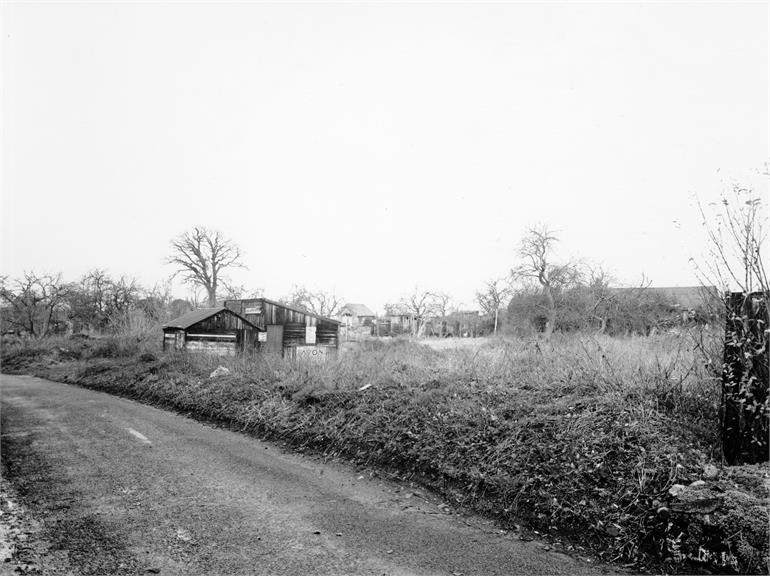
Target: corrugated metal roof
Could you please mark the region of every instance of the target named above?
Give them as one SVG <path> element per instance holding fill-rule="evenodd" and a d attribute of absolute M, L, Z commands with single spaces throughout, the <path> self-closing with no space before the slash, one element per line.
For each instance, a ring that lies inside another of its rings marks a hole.
<path fill-rule="evenodd" d="M 347 303 L 340 310 L 339 315 L 343 315 L 347 311 L 351 314 L 357 316 L 376 316 L 368 307 L 363 304 Z"/>
<path fill-rule="evenodd" d="M 203 320 L 215 315 L 225 309 L 224 307 L 215 307 L 213 308 L 200 308 L 189 312 L 175 319 L 170 321 L 163 325 L 163 328 L 176 328 L 185 329 Z"/>
<path fill-rule="evenodd" d="M 235 315 L 248 325 L 255 329 L 264 331 L 253 324 L 241 316 L 230 310 L 224 307 L 216 307 L 212 308 L 200 308 L 187 313 L 175 319 L 163 324 L 162 328 L 171 328 L 186 329 L 225 310 L 229 313 Z"/>

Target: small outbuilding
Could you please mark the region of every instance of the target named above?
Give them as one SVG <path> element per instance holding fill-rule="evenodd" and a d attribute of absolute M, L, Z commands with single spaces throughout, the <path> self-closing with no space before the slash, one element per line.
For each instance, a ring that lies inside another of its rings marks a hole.
<path fill-rule="evenodd" d="M 234 355 L 245 350 L 257 350 L 259 339 L 258 333 L 265 331 L 240 315 L 225 307 L 195 309 L 163 325 L 164 338 L 163 343 L 163 350 L 171 349 L 197 351 L 223 355 Z"/>

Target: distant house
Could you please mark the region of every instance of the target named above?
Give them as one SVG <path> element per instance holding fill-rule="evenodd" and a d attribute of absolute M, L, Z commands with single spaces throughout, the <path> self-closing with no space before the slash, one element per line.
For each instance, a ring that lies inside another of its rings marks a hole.
<path fill-rule="evenodd" d="M 355 340 L 368 337 L 375 332 L 376 315 L 364 304 L 346 303 L 339 311 L 336 316 L 342 323 L 341 330 L 341 334 L 345 341 Z"/>
<path fill-rule="evenodd" d="M 339 310 L 337 315 L 346 327 L 352 327 L 367 326 L 371 324 L 375 318 L 375 314 L 368 307 L 363 304 L 347 303 Z"/>
<path fill-rule="evenodd" d="M 420 320 L 415 313 L 406 306 L 402 304 L 389 304 L 385 306 L 385 316 L 378 320 L 377 331 L 380 336 L 395 336 L 401 334 L 407 334 L 416 333 Z"/>
<path fill-rule="evenodd" d="M 719 298 L 719 292 L 715 287 L 693 286 L 689 287 L 650 287 L 646 289 L 651 292 L 668 299 L 680 309 L 688 310 L 695 310 L 709 303 L 709 299 Z"/>
<path fill-rule="evenodd" d="M 222 355 L 234 355 L 238 352 L 250 349 L 257 350 L 258 334 L 264 332 L 264 328 L 260 328 L 234 312 L 223 307 L 196 309 L 166 323 L 162 327 L 164 333 L 163 350 L 172 349 L 205 352 Z"/>

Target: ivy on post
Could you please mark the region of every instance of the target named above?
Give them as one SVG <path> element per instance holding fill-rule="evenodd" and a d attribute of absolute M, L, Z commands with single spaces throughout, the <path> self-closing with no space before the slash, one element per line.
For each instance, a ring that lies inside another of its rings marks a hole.
<path fill-rule="evenodd" d="M 769 460 L 770 410 L 768 404 L 768 390 L 770 386 L 769 365 L 770 326 L 768 322 L 768 292 L 756 292 L 750 293 L 735 292 L 726 294 L 727 311 L 722 379 L 721 426 L 724 457 L 728 465 L 751 464 Z"/>

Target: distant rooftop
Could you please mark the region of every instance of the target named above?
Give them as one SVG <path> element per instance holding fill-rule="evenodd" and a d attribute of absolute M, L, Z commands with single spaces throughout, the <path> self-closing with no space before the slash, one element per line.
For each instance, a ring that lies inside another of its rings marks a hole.
<path fill-rule="evenodd" d="M 340 310 L 338 314 L 341 316 L 346 314 L 346 312 L 351 315 L 360 317 L 363 316 L 375 316 L 374 312 L 371 311 L 367 306 L 363 304 L 351 303 L 346 303 Z"/>
<path fill-rule="evenodd" d="M 680 286 L 672 287 L 657 287 L 651 286 L 646 288 L 633 287 L 625 288 L 615 288 L 612 290 L 623 291 L 640 290 L 662 295 L 671 299 L 681 306 L 689 308 L 694 308 L 702 304 L 709 298 L 720 295 L 715 286 L 690 286 L 684 287 Z"/>

